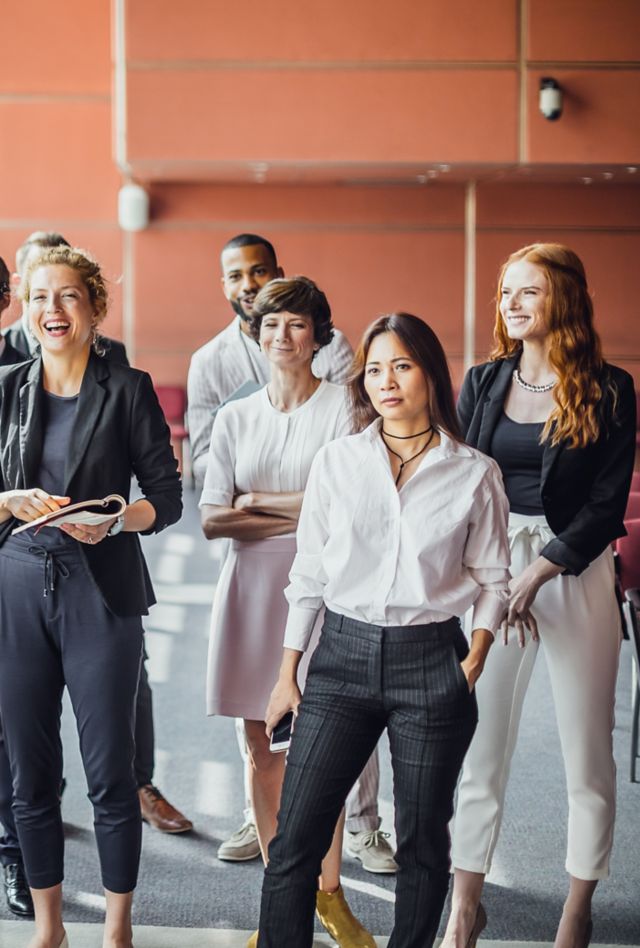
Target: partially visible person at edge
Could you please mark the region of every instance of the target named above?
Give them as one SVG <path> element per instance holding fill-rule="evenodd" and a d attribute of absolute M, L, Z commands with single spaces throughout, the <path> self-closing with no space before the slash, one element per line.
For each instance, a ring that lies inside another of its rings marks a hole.
<path fill-rule="evenodd" d="M 11 306 L 11 292 L 10 273 L 4 259 L 0 258 L 0 329 L 2 321 L 2 314 Z M 17 364 L 18 362 L 25 361 L 25 357 L 0 333 L 0 366 L 6 365 Z"/>
<path fill-rule="evenodd" d="M 251 334 L 251 319 L 256 295 L 269 281 L 285 276 L 272 243 L 262 236 L 244 233 L 233 237 L 223 246 L 220 257 L 222 291 L 236 316 L 232 322 L 193 354 L 188 375 L 188 418 L 192 466 L 197 483 L 201 484 L 204 477 L 215 412 L 223 402 L 248 383 L 258 388 L 270 380 L 270 363 Z M 360 861 L 366 870 L 376 873 L 393 873 L 396 868 L 387 834 L 382 831 L 378 804 L 379 782 L 379 763 L 377 749 L 355 783 L 346 805 L 346 843 L 348 852 Z M 260 855 L 249 791 L 249 771 L 242 720 L 237 718 L 236 727 L 239 748 L 245 764 L 245 811 L 243 825 L 220 844 L 217 854 L 219 859 L 233 861 L 250 860 Z M 340 330 L 334 328 L 332 340 L 318 352 L 311 365 L 314 376 L 339 384 L 346 381 L 353 355 L 349 342 Z"/>
<path fill-rule="evenodd" d="M 619 610 L 615 599 L 612 541 L 625 534 L 623 522 L 634 462 L 636 425 L 634 384 L 630 374 L 603 361 L 600 341 L 593 325 L 593 308 L 583 264 L 573 250 L 559 244 L 541 243 L 522 248 L 510 256 L 499 274 L 494 348 L 490 362 L 472 368 L 465 379 L 457 408 L 467 441 L 495 459 L 502 471 L 510 504 L 509 530 L 512 558 L 509 613 L 510 645 L 496 648 L 477 691 L 480 723 L 465 762 L 458 797 L 452 855 L 455 871 L 452 910 L 442 948 L 459 948 L 473 943 L 468 934 L 481 928 L 486 918 L 479 899 L 498 839 L 509 772 L 525 696 L 541 641 L 546 654 L 565 767 L 569 809 L 566 869 L 569 875 L 569 890 L 556 934 L 555 948 L 587 948 L 592 934 L 591 900 L 599 880 L 608 876 L 615 815 L 615 767 L 612 750 L 615 690 L 621 634 Z"/>
<path fill-rule="evenodd" d="M 207 538 L 229 537 L 233 542 L 219 578 L 213 606 L 207 680 L 207 713 L 243 718 L 250 763 L 251 795 L 263 859 L 274 834 L 285 765 L 284 754 L 272 754 L 265 731 L 264 712 L 280 661 L 286 604 L 283 592 L 296 549 L 295 532 L 309 469 L 319 448 L 350 430 L 344 388 L 317 378 L 312 372 L 312 360 L 332 339 L 331 311 L 325 295 L 306 277 L 273 280 L 254 298 L 251 329 L 271 367 L 270 384 L 245 398 L 223 406 L 213 429 L 206 476 L 201 501 L 203 529 Z M 323 866 L 319 885 L 314 881 L 314 897 L 321 921 L 343 948 L 375 948 L 373 939 L 350 912 L 340 885 L 342 825 L 337 812 L 332 833 L 334 840 Z M 256 944 L 255 934 L 248 943 L 251 948 Z"/>
<path fill-rule="evenodd" d="M 187 832 L 193 828 L 191 821 L 167 800 L 153 782 L 155 763 L 155 736 L 153 716 L 153 697 L 147 674 L 145 653 L 141 666 L 136 705 L 136 747 L 135 770 L 143 820 L 156 829 L 171 834 Z M 2 864 L 4 889 L 7 906 L 13 914 L 23 917 L 33 917 L 33 905 L 24 873 L 23 861 L 12 810 L 12 780 L 0 722 L 0 821 L 3 831 L 0 841 L 0 864 Z M 0 277 L 3 293 L 0 298 L 1 312 L 11 304 L 11 283 L 18 292 L 21 278 L 29 266 L 44 250 L 62 246 L 69 247 L 69 243 L 60 233 L 49 231 L 36 231 L 28 236 L 16 252 L 16 272 L 11 277 L 5 264 L 5 272 Z M 21 318 L 6 329 L 0 337 L 0 365 L 19 363 L 33 358 L 38 352 L 38 343 L 35 336 L 29 331 L 27 304 L 23 301 Z M 129 365 L 125 347 L 121 342 L 100 335 L 100 347 L 106 360 Z"/>
<path fill-rule="evenodd" d="M 31 263 L 46 249 L 61 246 L 70 246 L 69 242 L 59 233 L 51 231 L 36 231 L 28 236 L 16 252 L 16 271 L 11 278 L 14 288 L 18 290 L 24 273 Z M 37 341 L 30 332 L 27 307 L 23 304 L 21 317 L 2 331 L 6 339 L 26 360 L 36 356 Z M 120 341 L 101 336 L 101 346 L 104 357 L 111 361 L 129 365 L 125 345 Z"/>
<path fill-rule="evenodd" d="M 10 769 L 2 734 L 2 728 L 0 723 L 0 821 L 3 833 L 0 837 L 0 864 L 2 865 L 4 889 L 8 908 L 15 914 L 26 917 L 33 917 L 33 906 L 24 874 L 23 864 L 12 811 L 13 788 Z M 0 327 L 3 313 L 11 304 L 10 272 L 4 260 L 0 257 Z M 11 365 L 25 361 L 25 357 L 20 353 L 0 334 L 0 366 Z"/>
<path fill-rule="evenodd" d="M 281 670 L 266 713 L 268 734 L 289 709 L 297 715 L 286 767 L 277 832 L 271 846 L 263 883 L 258 946 L 264 948 L 311 948 L 316 875 L 350 786 L 386 728 L 389 736 L 394 782 L 398 867 L 394 925 L 389 948 L 430 948 L 434 943 L 449 883 L 449 823 L 459 771 L 477 722 L 474 688 L 506 608 L 508 581 L 507 505 L 497 464 L 461 441 L 446 358 L 435 333 L 418 317 L 400 313 L 381 317 L 368 328 L 357 351 L 350 385 L 355 435 L 333 441 L 319 451 L 311 467 L 297 531 L 297 551 L 286 592 L 289 605 Z M 310 663 L 302 701 L 296 676 L 318 614 L 327 607 L 320 641 Z M 470 650 L 457 618 L 474 604 Z"/>
<path fill-rule="evenodd" d="M 30 329 L 41 347 L 35 360 L 0 369 L 0 709 L 14 787 L 14 814 L 35 912 L 35 930 L 28 948 L 68 948 L 62 917 L 63 837 L 59 792 L 63 762 L 59 731 L 62 691 L 67 686 L 78 725 L 80 748 L 91 800 L 106 903 L 103 948 L 132 948 L 131 905 L 138 872 L 141 835 L 140 809 L 133 766 L 135 701 L 142 653 L 142 617 L 155 600 L 137 534 L 158 532 L 181 517 L 181 486 L 167 425 L 147 373 L 106 361 L 91 349 L 107 309 L 107 289 L 98 265 L 80 250 L 60 246 L 43 252 L 25 272 L 22 293 L 28 308 Z M 99 525 L 62 524 L 59 529 L 28 530 L 13 537 L 12 529 L 75 501 L 117 493 L 128 499 L 132 474 L 136 476 L 144 498 L 126 506 L 125 514 Z"/>

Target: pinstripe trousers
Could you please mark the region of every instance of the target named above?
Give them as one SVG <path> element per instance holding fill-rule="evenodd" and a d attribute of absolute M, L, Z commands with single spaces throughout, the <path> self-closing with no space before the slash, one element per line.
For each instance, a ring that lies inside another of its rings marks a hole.
<path fill-rule="evenodd" d="M 263 884 L 258 947 L 263 948 L 311 948 L 317 879 L 345 798 L 372 752 L 384 728 L 388 728 L 394 783 L 397 860 L 395 925 L 388 948 L 428 948 L 434 943 L 449 883 L 449 824 L 457 778 L 477 721 L 476 695 L 470 694 L 460 663 L 469 650 L 458 620 L 407 627 L 378 627 L 327 612 L 320 642 L 313 656 L 288 755 L 276 836 L 271 844 Z"/>

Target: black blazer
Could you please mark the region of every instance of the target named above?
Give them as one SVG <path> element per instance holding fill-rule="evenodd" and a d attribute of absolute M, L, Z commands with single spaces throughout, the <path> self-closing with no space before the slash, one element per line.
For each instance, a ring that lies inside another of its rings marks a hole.
<path fill-rule="evenodd" d="M 5 344 L 0 356 L 0 366 L 17 364 L 31 359 L 31 356 L 26 357 L 16 349 L 5 339 Z"/>
<path fill-rule="evenodd" d="M 108 362 L 92 353 L 82 382 L 66 466 L 64 492 L 74 502 L 119 492 L 128 501 L 132 474 L 136 476 L 143 494 L 156 509 L 156 521 L 149 533 L 158 532 L 179 519 L 182 511 L 182 488 L 167 426 L 149 375 L 139 370 Z M 36 479 L 41 459 L 43 411 L 42 360 L 38 359 L 0 368 L 0 490 L 37 488 Z M 122 616 L 144 615 L 156 601 L 137 533 L 123 532 L 94 546 L 78 545 L 107 606 L 116 614 Z M 5 541 L 17 522 L 12 518 L 0 524 L 0 547 Z"/>
<path fill-rule="evenodd" d="M 633 379 L 627 372 L 613 365 L 605 364 L 601 381 L 604 393 L 600 408 L 601 434 L 597 441 L 584 448 L 571 448 L 564 444 L 552 446 L 547 442 L 544 447 L 541 482 L 541 501 L 546 519 L 556 537 L 540 551 L 549 560 L 565 567 L 565 572 L 578 576 L 614 539 L 626 534 L 623 522 L 635 459 L 636 405 Z M 520 357 L 519 353 L 512 358 L 481 364 L 470 369 L 465 378 L 458 402 L 458 412 L 464 437 L 469 444 L 489 455 L 493 433 L 501 415 L 514 370 Z M 616 406 L 609 385 L 616 391 Z"/>
<path fill-rule="evenodd" d="M 10 326 L 4 333 L 5 338 L 15 350 L 23 356 L 23 359 L 32 359 L 33 355 L 29 347 L 22 322 L 22 318 Z M 101 336 L 100 341 L 105 350 L 104 356 L 108 361 L 129 366 L 129 362 L 124 344 L 121 342 Z"/>

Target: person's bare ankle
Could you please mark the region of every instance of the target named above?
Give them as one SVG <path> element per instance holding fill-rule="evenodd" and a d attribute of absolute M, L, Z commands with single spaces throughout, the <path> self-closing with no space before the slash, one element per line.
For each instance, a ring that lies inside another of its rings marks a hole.
<path fill-rule="evenodd" d="M 449 918 L 444 938 L 441 944 L 441 948 L 465 948 L 475 923 L 478 907 L 477 903 L 467 899 L 453 899 Z"/>
<path fill-rule="evenodd" d="M 36 932 L 28 945 L 28 948 L 59 948 L 65 937 L 65 929 L 61 924 L 59 927 L 35 930 Z"/>
<path fill-rule="evenodd" d="M 103 948 L 133 948 L 132 939 L 132 930 L 127 933 L 120 932 L 116 933 L 109 933 L 105 932 L 103 940 Z"/>
<path fill-rule="evenodd" d="M 590 909 L 583 906 L 579 908 L 565 904 L 554 942 L 554 948 L 583 948 L 591 922 L 591 914 Z"/>

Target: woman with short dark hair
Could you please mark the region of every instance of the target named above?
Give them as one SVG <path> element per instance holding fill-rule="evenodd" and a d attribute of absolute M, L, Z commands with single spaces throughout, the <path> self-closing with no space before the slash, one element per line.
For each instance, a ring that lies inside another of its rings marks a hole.
<path fill-rule="evenodd" d="M 284 590 L 296 548 L 295 532 L 309 469 L 319 448 L 350 430 L 344 388 L 314 377 L 310 363 L 320 347 L 329 343 L 332 336 L 331 314 L 325 295 L 306 277 L 273 280 L 258 293 L 253 305 L 254 332 L 271 366 L 270 384 L 242 400 L 231 401 L 220 409 L 213 428 L 207 470 L 200 502 L 203 528 L 206 538 L 228 537 L 233 541 L 217 584 L 212 614 L 207 679 L 207 713 L 243 718 L 250 765 L 250 783 L 257 830 L 264 861 L 276 826 L 285 761 L 284 754 L 271 754 L 264 719 L 269 696 L 278 674 L 286 613 Z M 374 948 L 371 937 L 351 914 L 340 887 L 342 824 L 323 869 L 317 906 L 322 922 L 344 948 Z"/>
<path fill-rule="evenodd" d="M 496 464 L 460 440 L 447 362 L 434 332 L 418 317 L 402 313 L 381 317 L 368 328 L 356 353 L 350 391 L 357 434 L 330 442 L 318 452 L 311 468 L 300 517 L 296 553 L 286 594 L 289 604 L 281 671 L 266 714 L 268 733 L 290 709 L 297 715 L 287 763 L 276 837 L 271 845 L 264 880 L 258 945 L 262 948 L 310 948 L 313 940 L 314 881 L 349 789 L 386 728 L 389 735 L 394 781 L 398 866 L 394 931 L 389 944 L 395 948 L 428 948 L 433 945 L 449 882 L 449 824 L 457 778 L 477 721 L 473 689 L 506 607 L 509 556 L 506 532 L 507 505 Z M 321 608 L 327 608 L 320 641 L 310 663 L 303 699 L 295 678 Z M 472 644 L 470 650 L 457 618 L 474 604 Z"/>

